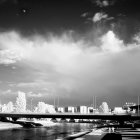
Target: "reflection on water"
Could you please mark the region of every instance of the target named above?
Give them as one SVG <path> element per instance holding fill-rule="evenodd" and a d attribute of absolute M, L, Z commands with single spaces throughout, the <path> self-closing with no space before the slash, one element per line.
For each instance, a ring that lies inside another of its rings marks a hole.
<path fill-rule="evenodd" d="M 69 135 L 70 134 L 78 132 L 89 129 L 93 128 L 93 124 L 83 123 L 62 123 L 58 124 L 54 125 L 56 126 L 50 127 L 32 128 L 24 128 L 16 129 L 6 130 L 0 131 L 0 140 L 54 140 L 59 138 L 63 138 Z"/>

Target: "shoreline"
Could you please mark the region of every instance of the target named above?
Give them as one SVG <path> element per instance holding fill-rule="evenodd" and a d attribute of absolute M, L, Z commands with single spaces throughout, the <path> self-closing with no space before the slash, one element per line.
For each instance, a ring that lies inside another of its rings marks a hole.
<path fill-rule="evenodd" d="M 5 130 L 17 128 L 23 128 L 23 126 L 17 123 L 16 125 L 16 123 L 8 122 L 4 122 L 0 121 L 0 131 Z M 45 120 L 36 120 L 32 121 L 22 120 L 18 120 L 20 121 L 27 122 L 31 122 L 38 123 L 42 125 L 42 127 L 51 127 L 56 125 L 58 124 L 51 121 Z"/>
<path fill-rule="evenodd" d="M 29 120 L 21 120 L 23 119 L 19 120 L 16 122 L 20 121 L 23 122 L 21 121 L 26 122 L 37 123 L 42 125 L 42 127 L 47 127 L 45 126 L 49 127 L 53 126 L 59 123 L 56 123 L 50 120 L 39 120 L 35 119 L 31 121 Z"/>
<path fill-rule="evenodd" d="M 22 126 L 18 124 L 14 124 L 9 122 L 1 122 L 0 120 L 0 131 L 3 130 L 5 130 L 17 128 L 24 128 Z"/>

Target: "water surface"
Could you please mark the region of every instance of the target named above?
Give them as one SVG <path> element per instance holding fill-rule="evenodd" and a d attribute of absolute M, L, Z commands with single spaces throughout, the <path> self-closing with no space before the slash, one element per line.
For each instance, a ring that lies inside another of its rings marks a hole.
<path fill-rule="evenodd" d="M 54 140 L 59 138 L 63 138 L 71 134 L 86 130 L 91 129 L 93 128 L 93 124 L 83 123 L 59 123 L 54 126 L 50 127 L 31 128 L 19 128 L 7 130 L 4 130 L 0 131 L 0 140 Z"/>

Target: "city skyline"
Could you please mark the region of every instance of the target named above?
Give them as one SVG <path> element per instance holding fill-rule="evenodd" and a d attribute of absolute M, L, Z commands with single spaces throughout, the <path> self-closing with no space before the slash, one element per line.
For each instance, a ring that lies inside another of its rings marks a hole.
<path fill-rule="evenodd" d="M 26 95 L 29 101 L 33 98 L 33 104 L 35 104 L 39 101 L 45 101 L 51 104 L 55 99 L 59 98 L 62 105 L 87 105 L 92 102 L 92 97 L 97 95 L 97 103 L 100 104 L 105 101 L 112 107 L 121 105 L 126 102 L 137 102 L 140 94 L 140 68 L 139 64 L 140 56 L 140 11 L 139 7 L 140 3 L 138 0 L 85 0 L 40 0 L 0 0 L 0 73 L 0 94 L 2 103 L 7 103 L 9 100 L 14 102 L 18 92 L 19 91 L 26 93 Z"/>
<path fill-rule="evenodd" d="M 30 102 L 31 103 L 27 102 L 26 94 L 23 92 L 18 92 L 18 96 L 16 97 L 16 101 L 14 102 L 10 101 L 6 104 L 0 104 L 0 112 L 3 113 L 40 113 L 73 113 L 90 114 L 114 114 L 112 113 L 121 114 L 129 114 L 127 113 L 133 114 L 137 113 L 135 108 L 137 107 L 136 103 L 131 102 L 127 102 L 122 106 L 118 107 L 110 108 L 107 102 L 102 102 L 101 105 L 97 105 L 96 102 L 96 97 L 93 98 L 93 102 L 92 104 L 87 106 L 88 105 L 74 105 L 68 106 L 70 105 L 65 106 L 61 105 L 61 106 L 55 102 L 54 102 L 53 106 L 52 104 L 45 103 L 47 102 L 38 101 L 38 103 L 33 105 L 33 97 Z"/>

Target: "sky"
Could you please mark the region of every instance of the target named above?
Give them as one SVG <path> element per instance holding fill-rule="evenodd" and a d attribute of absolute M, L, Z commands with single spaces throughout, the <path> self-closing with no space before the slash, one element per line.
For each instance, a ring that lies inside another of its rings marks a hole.
<path fill-rule="evenodd" d="M 25 92 L 27 99 L 27 106 L 30 107 L 31 100 L 35 105 L 39 101 L 43 101 L 50 104 L 59 103 L 60 106 L 76 105 L 92 105 L 93 96 L 97 97 L 97 107 L 103 102 L 107 102 L 110 107 L 121 106 L 127 102 L 137 102 L 137 98 L 140 93 L 140 67 L 139 63 L 140 57 L 140 0 L 46 0 L 0 0 L 0 101 L 2 104 L 11 101 L 15 102 L 18 91 Z"/>

